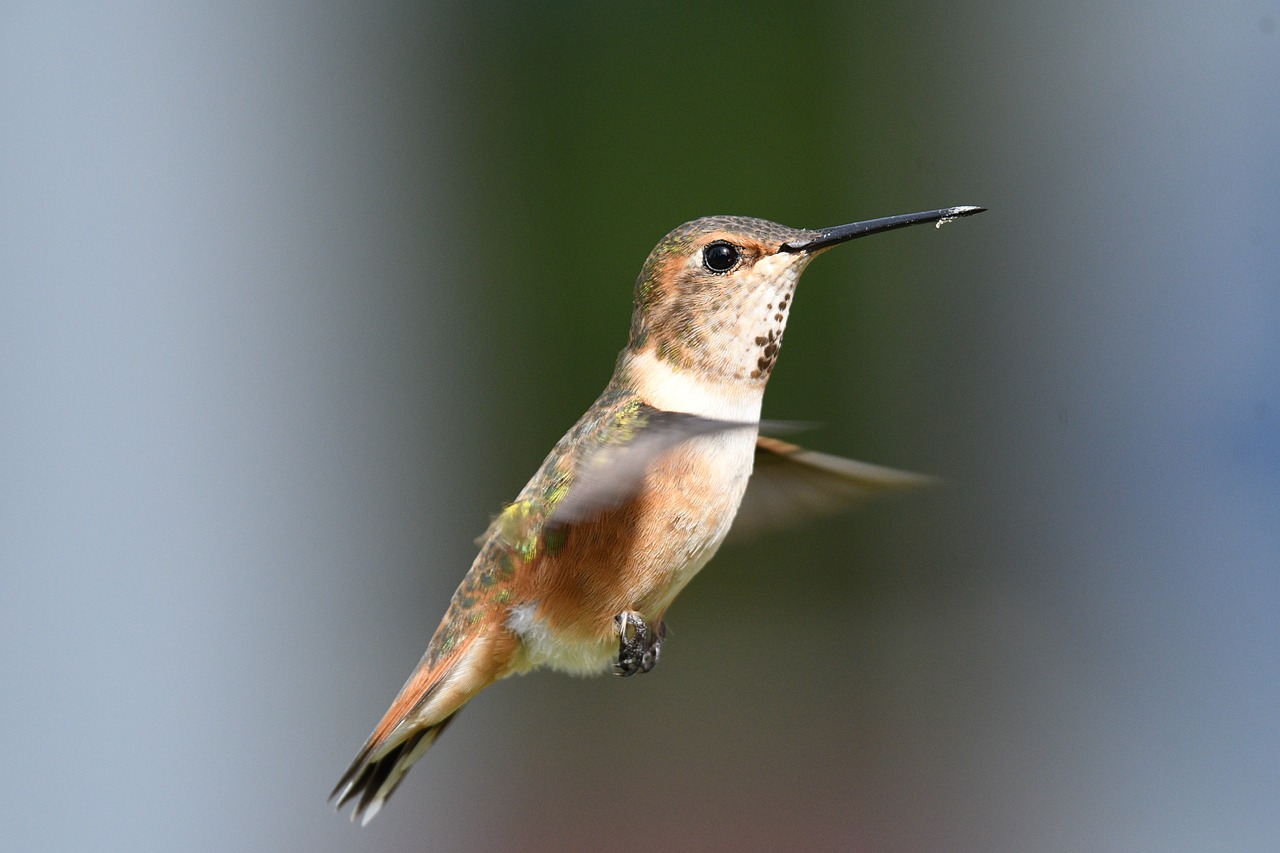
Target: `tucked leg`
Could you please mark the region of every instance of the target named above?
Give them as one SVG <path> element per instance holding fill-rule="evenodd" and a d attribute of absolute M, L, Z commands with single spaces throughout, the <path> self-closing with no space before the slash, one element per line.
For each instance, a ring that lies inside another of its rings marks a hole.
<path fill-rule="evenodd" d="M 665 623 L 659 621 L 655 626 L 651 626 L 636 612 L 626 611 L 614 617 L 615 627 L 619 634 L 619 656 L 614 668 L 615 674 L 624 677 L 648 672 L 655 666 L 659 659 L 662 642 L 666 632 Z"/>

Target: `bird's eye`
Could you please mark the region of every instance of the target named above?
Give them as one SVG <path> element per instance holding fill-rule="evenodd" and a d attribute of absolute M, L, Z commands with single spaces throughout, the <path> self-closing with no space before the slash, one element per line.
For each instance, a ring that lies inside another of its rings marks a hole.
<path fill-rule="evenodd" d="M 703 253 L 703 264 L 709 271 L 719 274 L 725 273 L 733 269 L 738 263 L 740 259 L 740 251 L 736 245 L 723 241 L 716 241 L 705 247 Z"/>

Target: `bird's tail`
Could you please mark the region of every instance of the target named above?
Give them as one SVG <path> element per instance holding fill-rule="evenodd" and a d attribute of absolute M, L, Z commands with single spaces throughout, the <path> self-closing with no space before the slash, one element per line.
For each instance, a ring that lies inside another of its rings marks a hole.
<path fill-rule="evenodd" d="M 410 768 L 429 748 L 461 709 L 475 694 L 509 671 L 513 652 L 518 639 L 499 624 L 477 625 L 475 630 L 460 638 L 449 639 L 449 623 L 446 619 L 428 651 L 366 743 L 330 795 L 339 810 L 348 802 L 355 800 L 352 818 L 366 824 L 378 813 Z"/>
<path fill-rule="evenodd" d="M 349 801 L 356 800 L 351 819 L 365 825 L 379 812 L 410 768 L 430 747 L 456 715 L 456 711 L 438 723 L 419 729 L 389 749 L 375 753 L 373 744 L 365 745 L 330 795 L 339 811 Z"/>

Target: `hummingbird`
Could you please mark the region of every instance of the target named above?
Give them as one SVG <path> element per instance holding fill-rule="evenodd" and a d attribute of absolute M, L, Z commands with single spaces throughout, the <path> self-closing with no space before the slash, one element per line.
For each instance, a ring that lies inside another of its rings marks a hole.
<path fill-rule="evenodd" d="M 777 359 L 799 276 L 817 254 L 852 239 L 914 225 L 945 222 L 984 211 L 980 207 L 958 206 L 814 230 L 794 229 L 758 218 L 709 216 L 676 227 L 652 249 L 637 280 L 629 340 L 603 393 L 553 449 L 520 494 L 497 515 L 480 539 L 478 555 L 455 593 L 422 658 L 330 796 L 339 809 L 354 799 L 352 819 L 366 823 L 377 814 L 411 768 L 474 695 L 501 678 L 543 667 L 579 675 L 648 673 L 658 661 L 666 633 L 664 616 L 677 595 L 708 562 L 730 532 L 776 526 L 881 492 L 925 486 L 932 478 L 816 452 L 760 433 L 763 393 Z"/>

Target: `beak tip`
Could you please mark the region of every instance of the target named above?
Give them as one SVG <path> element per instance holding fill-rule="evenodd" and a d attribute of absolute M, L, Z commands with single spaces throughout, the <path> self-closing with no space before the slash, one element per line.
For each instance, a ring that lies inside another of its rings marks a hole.
<path fill-rule="evenodd" d="M 939 211 L 943 214 L 934 222 L 935 230 L 957 219 L 985 212 L 987 208 L 969 205 L 962 205 Z"/>

